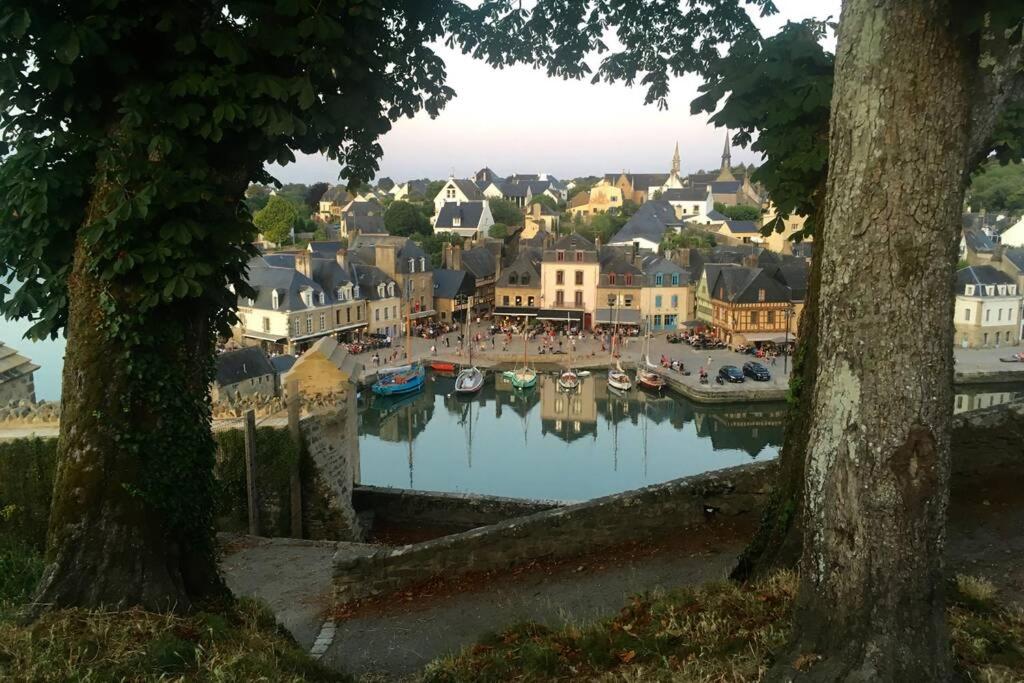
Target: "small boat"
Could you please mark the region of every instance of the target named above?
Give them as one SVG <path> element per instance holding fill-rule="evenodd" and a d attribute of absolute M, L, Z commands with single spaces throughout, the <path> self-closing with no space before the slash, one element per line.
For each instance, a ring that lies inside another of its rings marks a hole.
<path fill-rule="evenodd" d="M 412 369 L 412 365 L 408 364 L 407 365 L 379 368 L 377 371 L 378 378 L 382 378 L 391 375 L 410 371 Z"/>
<path fill-rule="evenodd" d="M 455 392 L 461 394 L 470 394 L 478 392 L 482 388 L 484 381 L 484 375 L 481 370 L 473 366 L 460 371 L 455 381 Z"/>
<path fill-rule="evenodd" d="M 570 370 L 566 370 L 560 374 L 557 383 L 560 388 L 566 391 L 572 391 L 576 389 L 580 386 L 580 379 L 576 372 Z"/>
<path fill-rule="evenodd" d="M 639 387 L 655 391 L 661 391 L 665 385 L 665 381 L 663 377 L 649 368 L 642 367 L 637 370 L 636 380 Z"/>
<path fill-rule="evenodd" d="M 372 387 L 372 391 L 377 395 L 388 396 L 411 393 L 419 390 L 423 387 L 425 379 L 425 369 L 421 366 L 415 363 L 408 371 L 385 376 L 377 381 Z"/>
<path fill-rule="evenodd" d="M 623 391 L 629 391 L 632 387 L 632 382 L 628 374 L 623 371 L 619 368 L 614 368 L 609 370 L 608 375 L 608 383 L 610 387 Z"/>
<path fill-rule="evenodd" d="M 504 371 L 503 376 L 510 381 L 515 388 L 524 389 L 535 386 L 537 382 L 537 373 L 534 369 L 527 367 L 513 369 L 512 371 Z"/>
<path fill-rule="evenodd" d="M 434 360 L 430 362 L 430 369 L 440 372 L 453 372 L 457 369 L 454 363 L 443 361 Z"/>

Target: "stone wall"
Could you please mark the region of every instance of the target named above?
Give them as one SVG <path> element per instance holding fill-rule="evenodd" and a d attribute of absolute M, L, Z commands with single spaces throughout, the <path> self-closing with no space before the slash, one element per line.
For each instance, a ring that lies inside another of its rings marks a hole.
<path fill-rule="evenodd" d="M 352 503 L 352 492 L 357 475 L 358 456 L 357 416 L 353 406 L 348 409 L 306 417 L 300 421 L 307 467 L 303 479 L 303 494 L 304 522 L 306 535 L 312 538 L 328 538 L 345 541 L 361 541 L 364 534 Z"/>
<path fill-rule="evenodd" d="M 552 501 L 538 501 L 483 495 L 420 491 L 369 486 L 356 486 L 353 491 L 353 505 L 358 513 L 373 512 L 374 522 L 404 526 L 417 526 L 462 529 L 470 529 L 563 506 L 563 503 Z"/>
<path fill-rule="evenodd" d="M 383 547 L 367 557 L 336 557 L 334 582 L 337 600 L 343 602 L 392 591 L 439 576 L 451 578 L 470 573 L 505 569 L 534 560 L 573 557 L 582 553 L 653 537 L 665 537 L 703 525 L 710 515 L 737 515 L 757 512 L 765 501 L 774 477 L 775 462 L 765 462 L 730 468 L 520 517 L 418 544 L 396 548 Z"/>

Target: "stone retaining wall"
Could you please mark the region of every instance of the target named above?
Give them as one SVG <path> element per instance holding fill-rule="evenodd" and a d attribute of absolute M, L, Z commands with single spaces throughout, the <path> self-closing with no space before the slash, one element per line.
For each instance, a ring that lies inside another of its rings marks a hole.
<path fill-rule="evenodd" d="M 396 548 L 383 547 L 367 557 L 335 557 L 335 588 L 337 600 L 341 603 L 395 590 L 439 576 L 454 577 L 469 573 L 506 569 L 532 560 L 568 558 L 583 553 L 632 541 L 678 534 L 684 529 L 700 527 L 712 515 L 740 515 L 759 511 L 767 497 L 777 467 L 773 461 L 726 469 L 536 513 L 422 543 Z"/>
<path fill-rule="evenodd" d="M 968 385 L 992 383 L 1024 383 L 1024 364 L 1007 364 L 1007 370 L 987 371 L 964 373 L 956 372 L 954 375 L 954 386 L 959 385 Z"/>
<path fill-rule="evenodd" d="M 358 463 L 358 445 L 355 410 L 342 410 L 336 413 L 311 416 L 299 420 L 308 467 L 303 477 L 303 513 L 306 536 L 344 541 L 362 541 L 364 534 L 352 504 L 352 494 Z"/>
<path fill-rule="evenodd" d="M 435 492 L 368 486 L 356 486 L 353 491 L 353 506 L 358 513 L 368 511 L 373 513 L 374 521 L 404 526 L 410 525 L 462 529 L 470 529 L 563 506 L 565 504 L 554 501 L 539 501 L 483 495 Z"/>

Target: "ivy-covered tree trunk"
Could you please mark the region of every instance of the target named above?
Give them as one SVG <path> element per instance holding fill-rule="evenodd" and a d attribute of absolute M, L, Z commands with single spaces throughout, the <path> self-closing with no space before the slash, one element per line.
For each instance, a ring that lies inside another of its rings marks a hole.
<path fill-rule="evenodd" d="M 797 351 L 794 356 L 790 387 L 790 408 L 787 415 L 776 483 L 755 536 L 744 550 L 731 574 L 732 580 L 743 581 L 759 578 L 783 568 L 794 569 L 800 558 L 803 545 L 803 497 L 813 393 L 817 368 L 818 322 L 818 294 L 821 284 L 821 264 L 824 245 L 824 232 L 819 221 L 815 221 L 818 227 L 814 236 L 813 253 L 804 308 L 799 322 Z"/>
<path fill-rule="evenodd" d="M 944 612 L 942 561 L 949 478 L 950 417 L 952 408 L 953 280 L 969 146 L 970 88 L 965 41 L 957 35 L 949 0 L 846 0 L 840 21 L 830 135 L 830 160 L 819 307 L 818 369 L 813 394 L 804 500 L 805 537 L 791 651 L 771 674 L 774 680 L 797 678 L 826 681 L 949 680 L 951 668 Z"/>
<path fill-rule="evenodd" d="M 146 289 L 102 281 L 93 270 L 92 247 L 84 237 L 78 237 L 68 288 L 70 301 L 67 351 L 63 373 L 62 412 L 57 469 L 48 538 L 47 565 L 35 599 L 40 607 L 89 607 L 138 605 L 151 610 L 187 609 L 195 598 L 223 591 L 215 560 L 212 524 L 214 443 L 212 439 L 208 391 L 214 352 L 208 309 L 194 299 L 165 304 L 134 316 L 130 313 Z M 101 216 L 102 190 L 90 206 L 89 217 Z"/>

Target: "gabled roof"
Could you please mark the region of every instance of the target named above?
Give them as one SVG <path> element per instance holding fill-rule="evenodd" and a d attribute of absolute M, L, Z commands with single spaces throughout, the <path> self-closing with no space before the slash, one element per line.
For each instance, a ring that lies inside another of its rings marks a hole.
<path fill-rule="evenodd" d="M 654 187 L 663 186 L 669 177 L 668 173 L 611 173 L 603 175 L 603 178 L 614 184 L 623 174 L 633 186 L 634 191 L 645 191 L 650 187 Z"/>
<path fill-rule="evenodd" d="M 975 252 L 990 253 L 994 250 L 995 246 L 991 238 L 977 228 L 966 228 L 963 232 L 963 238 L 968 248 Z"/>
<path fill-rule="evenodd" d="M 792 260 L 777 265 L 766 267 L 766 272 L 770 273 L 774 279 L 790 289 L 792 293 L 792 301 L 804 301 L 806 297 L 809 269 L 805 262 Z"/>
<path fill-rule="evenodd" d="M 260 347 L 247 347 L 239 350 L 225 352 L 218 355 L 216 359 L 216 383 L 221 386 L 225 386 L 262 376 L 275 373 L 274 369 L 266 355 Z"/>
<path fill-rule="evenodd" d="M 989 285 L 1009 285 L 1016 284 L 1015 280 L 1007 274 L 990 265 L 981 265 L 979 266 L 968 266 L 957 271 L 957 279 L 956 290 L 957 294 L 964 294 L 966 285 L 984 286 Z M 983 288 L 977 288 L 973 296 L 989 296 Z M 990 296 L 999 296 L 998 290 Z"/>
<path fill-rule="evenodd" d="M 763 268 L 727 267 L 719 270 L 717 276 L 713 282 L 709 278 L 709 292 L 712 298 L 718 299 L 734 303 L 753 303 L 766 302 L 770 303 L 789 302 L 788 292 L 782 284 L 768 275 Z M 762 289 L 766 293 L 763 301 L 759 294 Z"/>
<path fill-rule="evenodd" d="M 345 218 L 346 226 L 349 231 L 356 230 L 361 233 L 370 234 L 387 234 L 383 215 L 357 215 Z"/>
<path fill-rule="evenodd" d="M 426 259 L 427 269 L 430 270 L 430 260 L 424 250 L 413 241 L 405 237 L 369 234 L 369 235 L 360 234 L 352 243 L 349 251 L 358 261 L 368 265 L 380 266 L 376 262 L 376 245 L 380 244 L 391 245 L 397 250 L 395 255 L 397 272 L 408 273 L 408 259 L 412 258 L 418 262 L 422 258 Z M 420 272 L 418 265 L 416 272 Z"/>
<path fill-rule="evenodd" d="M 437 269 L 433 271 L 434 291 L 434 297 L 453 299 L 460 295 L 468 297 L 474 294 L 475 288 L 475 279 L 472 274 L 462 270 Z"/>
<path fill-rule="evenodd" d="M 740 190 L 742 186 L 742 181 L 715 181 L 710 183 L 713 194 L 734 194 Z"/>
<path fill-rule="evenodd" d="M 17 352 L 18 351 L 0 341 L 0 384 L 12 380 L 31 374 L 41 367 L 33 363 L 26 357 Z"/>
<path fill-rule="evenodd" d="M 649 201 L 641 205 L 623 226 L 610 240 L 610 244 L 628 243 L 641 239 L 657 243 L 661 242 L 669 225 L 677 222 L 675 210 L 667 200 L 659 199 Z"/>
<path fill-rule="evenodd" d="M 467 200 L 480 200 L 484 199 L 483 195 L 480 189 L 473 180 L 467 179 L 458 179 L 452 178 L 448 181 L 452 183 L 466 196 Z"/>
<path fill-rule="evenodd" d="M 728 217 L 716 210 L 713 210 L 707 213 L 707 218 L 717 221 L 727 221 Z"/>
<path fill-rule="evenodd" d="M 640 263 L 641 268 L 645 275 L 648 284 L 654 284 L 656 275 L 659 274 L 667 275 L 678 274 L 681 283 L 686 283 L 690 281 L 691 277 L 690 271 L 680 266 L 674 262 L 657 254 L 647 254 L 641 258 Z"/>
<path fill-rule="evenodd" d="M 351 276 L 360 288 L 360 296 L 368 300 L 377 300 L 390 297 L 386 288 L 382 297 L 378 291 L 378 285 L 383 284 L 387 286 L 394 282 L 385 272 L 375 266 L 356 262 L 351 262 L 350 267 Z M 401 293 L 396 290 L 395 295 L 397 296 Z"/>
<path fill-rule="evenodd" d="M 541 284 L 540 277 L 540 265 L 542 258 L 542 252 L 539 248 L 521 246 L 518 256 L 508 265 L 504 267 L 497 281 L 497 286 L 508 286 L 510 276 L 515 275 L 517 279 L 517 284 L 522 284 L 521 279 L 523 274 L 529 275 L 530 279 L 527 284 L 540 288 Z"/>
<path fill-rule="evenodd" d="M 284 354 L 282 355 L 274 356 L 269 359 L 272 366 L 279 375 L 289 371 L 296 361 L 296 356 L 289 354 Z"/>
<path fill-rule="evenodd" d="M 494 277 L 497 267 L 497 259 L 495 253 L 490 249 L 484 246 L 478 246 L 463 252 L 461 258 L 463 268 L 472 274 L 476 279 L 488 279 Z"/>
<path fill-rule="evenodd" d="M 336 204 L 343 204 L 352 198 L 352 196 L 343 185 L 336 185 L 327 189 L 322 196 L 320 201 L 329 201 Z"/>
<path fill-rule="evenodd" d="M 600 251 L 599 256 L 600 271 L 602 274 L 611 273 L 618 275 L 642 275 L 643 271 L 628 259 L 622 249 L 608 246 L 603 246 Z"/>
<path fill-rule="evenodd" d="M 1004 254 L 1004 258 L 1014 264 L 1019 272 L 1024 273 L 1024 248 L 1014 248 L 1010 249 L 1007 249 Z"/>
<path fill-rule="evenodd" d="M 306 249 L 314 256 L 318 256 L 326 258 L 334 258 L 338 250 L 345 247 L 346 243 L 339 241 L 310 241 Z"/>
<path fill-rule="evenodd" d="M 384 209 L 380 203 L 375 200 L 368 201 L 353 201 L 345 208 L 344 213 L 345 217 L 356 216 L 383 215 Z"/>
<path fill-rule="evenodd" d="M 660 199 L 667 201 L 705 201 L 707 197 L 706 189 L 696 188 L 688 187 L 690 188 L 671 188 L 664 191 L 660 194 Z"/>
<path fill-rule="evenodd" d="M 760 232 L 759 224 L 755 221 L 726 220 L 725 222 L 731 232 L 738 234 L 755 234 Z"/>
<path fill-rule="evenodd" d="M 427 179 L 412 179 L 414 180 L 409 180 L 404 183 L 407 193 L 411 195 L 417 195 L 424 196 L 431 182 Z"/>
<path fill-rule="evenodd" d="M 255 296 L 252 306 L 260 309 L 273 310 L 273 292 L 277 291 L 279 299 L 279 310 L 291 311 L 308 309 L 301 296 L 304 290 L 313 291 L 313 304 L 317 303 L 320 293 L 328 294 L 319 284 L 294 269 L 294 256 L 291 256 L 291 266 L 271 266 L 267 259 L 272 257 L 285 257 L 289 255 L 280 254 L 263 257 L 255 257 L 249 261 L 247 281 L 255 292 Z"/>
<path fill-rule="evenodd" d="M 449 228 L 458 227 L 464 228 L 479 227 L 484 211 L 484 201 L 469 201 L 467 202 L 447 202 L 442 206 L 435 223 L 435 227 Z M 454 225 L 456 217 L 461 220 L 458 226 Z"/>
<path fill-rule="evenodd" d="M 302 365 L 308 362 L 313 362 L 313 358 L 318 355 L 327 359 L 349 382 L 353 378 L 358 378 L 363 369 L 363 365 L 359 362 L 354 354 L 349 353 L 347 347 L 341 344 L 332 336 L 327 336 L 321 338 L 296 361 L 291 370 L 282 377 L 282 383 L 287 383 L 290 372 L 297 372 Z"/>
<path fill-rule="evenodd" d="M 554 249 L 559 250 L 568 250 L 583 251 L 594 250 L 594 244 L 580 234 L 575 233 L 571 233 L 559 237 L 555 242 Z"/>

